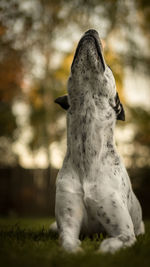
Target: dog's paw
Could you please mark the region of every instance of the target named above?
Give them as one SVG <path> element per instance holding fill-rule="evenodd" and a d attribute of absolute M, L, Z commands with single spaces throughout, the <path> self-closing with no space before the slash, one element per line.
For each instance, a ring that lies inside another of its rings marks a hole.
<path fill-rule="evenodd" d="M 80 246 L 76 247 L 70 246 L 66 246 L 64 247 L 63 245 L 63 249 L 66 251 L 64 252 L 76 254 L 77 253 L 83 253 L 84 251 Z"/>
<path fill-rule="evenodd" d="M 76 248 L 71 252 L 76 254 L 77 253 L 84 253 L 84 252 L 83 248 L 79 247 Z"/>
<path fill-rule="evenodd" d="M 68 253 L 79 253 L 83 252 L 83 249 L 79 246 L 81 245 L 81 241 L 79 240 L 64 240 L 61 242 L 61 240 L 60 239 L 61 244 L 62 244 L 62 248 Z"/>
<path fill-rule="evenodd" d="M 123 242 L 117 238 L 110 238 L 106 239 L 102 242 L 98 251 L 96 252 L 99 253 L 109 253 L 113 254 L 114 253 L 123 247 Z"/>

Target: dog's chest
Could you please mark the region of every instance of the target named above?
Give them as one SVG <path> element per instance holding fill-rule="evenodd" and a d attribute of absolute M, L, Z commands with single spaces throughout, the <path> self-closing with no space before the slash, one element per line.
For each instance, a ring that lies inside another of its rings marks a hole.
<path fill-rule="evenodd" d="M 107 116 L 110 111 L 101 110 L 96 107 L 95 103 L 86 101 L 86 104 L 81 102 L 82 106 L 78 105 L 78 112 L 68 114 L 68 150 L 71 158 L 74 164 L 81 170 L 88 172 L 90 168 L 97 169 L 97 165 L 99 164 L 101 159 L 108 158 L 108 152 L 107 141 L 110 142 L 112 141 L 113 132 L 112 131 L 113 120 Z M 114 157 L 112 149 L 110 155 Z"/>

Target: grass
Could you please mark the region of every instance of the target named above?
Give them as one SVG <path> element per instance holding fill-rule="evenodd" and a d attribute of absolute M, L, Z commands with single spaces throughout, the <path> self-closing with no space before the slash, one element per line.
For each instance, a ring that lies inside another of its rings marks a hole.
<path fill-rule="evenodd" d="M 57 236 L 49 232 L 49 226 L 53 219 L 8 219 L 0 218 L 0 267 L 11 266 L 30 266 L 43 267 L 47 266 L 49 267 L 53 266 L 70 267 L 91 267 L 100 266 L 104 267 L 108 266 L 123 267 L 146 267 L 150 266 L 150 221 L 146 221 L 146 235 L 138 237 L 138 240 L 134 246 L 130 248 L 124 249 L 114 255 L 105 254 L 105 255 L 95 253 L 98 248 L 101 241 L 102 237 L 98 238 L 96 235 L 91 241 L 89 238 L 83 239 L 82 246 L 85 252 L 86 253 L 73 255 L 65 253 L 60 247 Z"/>

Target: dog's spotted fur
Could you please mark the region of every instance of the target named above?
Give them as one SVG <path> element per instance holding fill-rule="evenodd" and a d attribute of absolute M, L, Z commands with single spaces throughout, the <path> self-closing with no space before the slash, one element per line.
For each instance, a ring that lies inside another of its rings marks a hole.
<path fill-rule="evenodd" d="M 58 230 L 62 246 L 66 251 L 75 252 L 81 250 L 79 238 L 80 233 L 89 234 L 105 232 L 110 236 L 101 243 L 99 251 L 113 253 L 123 247 L 131 246 L 136 240 L 135 236 L 144 233 L 144 225 L 142 221 L 141 207 L 137 199 L 132 190 L 130 180 L 121 159 L 116 150 L 114 139 L 114 129 L 117 118 L 124 120 L 124 112 L 116 91 L 115 81 L 111 69 L 107 66 L 103 57 L 102 50 L 98 34 L 95 30 L 88 30 L 81 39 L 77 48 L 71 68 L 71 74 L 68 83 L 68 95 L 56 101 L 67 110 L 67 152 L 61 169 L 58 174 L 56 188 L 56 207 L 55 207 Z"/>

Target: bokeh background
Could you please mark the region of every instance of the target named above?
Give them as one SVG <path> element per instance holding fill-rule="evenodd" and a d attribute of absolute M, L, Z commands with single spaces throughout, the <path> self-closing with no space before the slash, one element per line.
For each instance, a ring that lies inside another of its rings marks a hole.
<path fill-rule="evenodd" d="M 115 76 L 118 91 L 126 112 L 126 122 L 117 122 L 116 131 L 116 143 L 130 175 L 134 189 L 139 198 L 143 208 L 144 218 L 150 216 L 150 119 L 150 90 L 149 86 L 150 58 L 150 4 L 149 0 L 49 0 L 0 0 L 0 215 L 13 217 L 26 216 L 54 216 L 55 182 L 57 173 L 62 163 L 66 148 L 66 113 L 54 103 L 55 98 L 66 93 L 67 79 L 76 46 L 82 34 L 89 28 L 95 28 L 99 33 L 103 43 L 106 61 L 113 71 Z"/>

